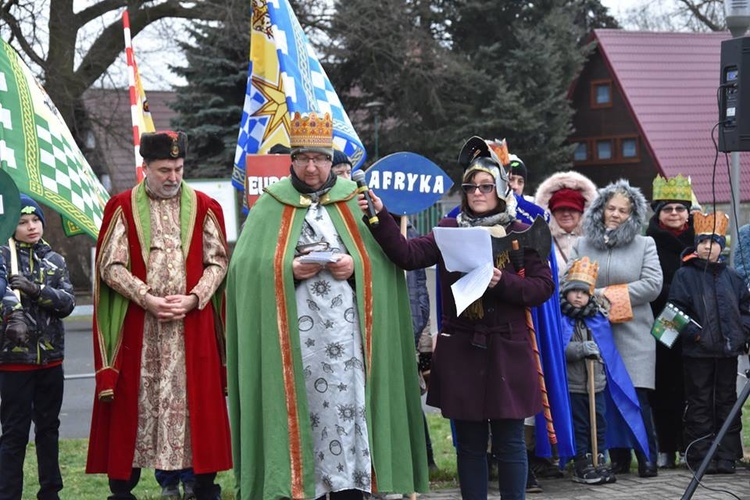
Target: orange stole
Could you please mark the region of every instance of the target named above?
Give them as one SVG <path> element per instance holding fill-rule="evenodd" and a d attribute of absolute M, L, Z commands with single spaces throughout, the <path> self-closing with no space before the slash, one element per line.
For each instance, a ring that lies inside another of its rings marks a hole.
<path fill-rule="evenodd" d="M 276 248 L 274 262 L 275 290 L 277 307 L 277 318 L 280 350 L 282 358 L 282 370 L 284 382 L 290 445 L 289 451 L 291 471 L 291 490 L 293 498 L 304 498 L 301 441 L 297 400 L 293 362 L 292 358 L 289 327 L 284 286 L 284 262 L 289 241 L 292 236 L 290 232 L 295 209 L 291 206 L 285 206 L 281 220 L 280 236 Z"/>

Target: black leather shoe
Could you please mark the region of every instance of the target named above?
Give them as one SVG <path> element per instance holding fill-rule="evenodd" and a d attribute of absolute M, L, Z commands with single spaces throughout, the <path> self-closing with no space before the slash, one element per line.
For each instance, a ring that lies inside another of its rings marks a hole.
<path fill-rule="evenodd" d="M 639 476 L 645 478 L 658 476 L 658 472 L 657 468 L 655 464 L 651 462 L 646 462 L 644 463 L 639 463 L 638 468 L 638 472 Z"/>
<path fill-rule="evenodd" d="M 630 472 L 631 462 L 621 462 L 612 460 L 610 469 L 612 473 L 617 474 L 627 474 Z"/>

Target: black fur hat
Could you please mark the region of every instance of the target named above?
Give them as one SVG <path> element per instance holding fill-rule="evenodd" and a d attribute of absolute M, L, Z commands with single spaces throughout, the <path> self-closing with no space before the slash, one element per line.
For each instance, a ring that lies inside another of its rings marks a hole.
<path fill-rule="evenodd" d="M 187 151 L 187 135 L 181 131 L 161 131 L 150 133 L 142 133 L 140 143 L 140 154 L 144 160 L 173 159 L 185 158 Z"/>

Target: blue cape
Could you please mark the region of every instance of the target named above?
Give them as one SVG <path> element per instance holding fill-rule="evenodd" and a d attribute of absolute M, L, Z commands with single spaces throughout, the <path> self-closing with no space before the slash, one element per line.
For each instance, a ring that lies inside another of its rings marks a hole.
<path fill-rule="evenodd" d="M 607 427 L 606 432 L 606 448 L 637 448 L 647 456 L 649 456 L 648 440 L 635 389 L 615 345 L 609 320 L 600 313 L 584 320 L 599 348 L 604 363 L 607 382 L 605 397 L 607 403 L 606 414 Z M 567 346 L 573 334 L 575 319 L 565 316 L 563 320 L 563 345 Z M 565 456 L 560 452 L 561 457 Z"/>

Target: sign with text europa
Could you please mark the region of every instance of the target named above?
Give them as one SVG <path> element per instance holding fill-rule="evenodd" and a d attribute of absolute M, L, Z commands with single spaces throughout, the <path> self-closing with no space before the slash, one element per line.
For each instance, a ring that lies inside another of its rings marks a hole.
<path fill-rule="evenodd" d="M 291 161 L 291 156 L 287 154 L 248 154 L 246 158 L 246 169 L 245 186 L 244 186 L 248 209 L 252 206 L 263 193 L 265 188 L 285 177 L 289 176 Z"/>
<path fill-rule="evenodd" d="M 428 159 L 415 153 L 407 152 L 398 152 L 387 156 L 379 160 L 366 170 L 365 177 L 368 187 L 380 197 L 390 213 L 398 215 L 411 215 L 422 211 L 432 206 L 452 187 L 453 183 L 449 176 L 439 167 Z"/>

